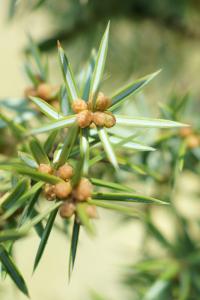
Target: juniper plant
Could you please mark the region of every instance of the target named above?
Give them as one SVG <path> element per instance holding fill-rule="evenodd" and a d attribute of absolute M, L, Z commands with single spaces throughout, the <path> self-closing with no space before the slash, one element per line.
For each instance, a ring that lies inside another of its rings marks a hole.
<path fill-rule="evenodd" d="M 46 75 L 33 45 L 33 52 L 42 76 L 35 76 L 29 67 L 27 70 L 33 82 L 33 87 L 25 93 L 39 109 L 51 121 L 47 124 L 43 125 L 45 119 L 40 116 L 42 126 L 35 128 L 12 123 L 21 141 L 18 148 L 18 157 L 4 160 L 0 165 L 0 169 L 13 176 L 13 186 L 9 192 L 2 197 L 0 225 L 10 224 L 8 220 L 15 220 L 9 231 L 5 227 L 0 234 L 1 248 L 0 259 L 4 268 L 14 281 L 20 290 L 27 294 L 26 286 L 12 259 L 13 240 L 17 239 L 27 234 L 33 226 L 40 238 L 40 242 L 36 255 L 34 266 L 35 270 L 43 255 L 51 231 L 56 222 L 56 218 L 58 211 L 66 229 L 72 219 L 73 225 L 71 239 L 69 266 L 69 278 L 75 262 L 80 230 L 82 227 L 92 236 L 95 232 L 94 224 L 91 219 L 98 217 L 97 207 L 115 210 L 138 218 L 143 218 L 142 212 L 134 208 L 130 203 L 165 204 L 165 202 L 145 195 L 138 194 L 131 188 L 119 182 L 114 182 L 101 179 L 92 175 L 91 167 L 95 168 L 98 162 L 102 162 L 105 170 L 109 164 L 116 173 L 120 172 L 122 161 L 118 153 L 121 148 L 126 156 L 126 149 L 139 151 L 153 151 L 153 148 L 137 142 L 134 135 L 127 138 L 115 133 L 112 128 L 119 125 L 130 126 L 134 129 L 139 128 L 165 128 L 182 127 L 187 126 L 171 120 L 128 117 L 117 113 L 128 97 L 132 96 L 153 79 L 159 72 L 148 75 L 126 86 L 109 97 L 100 90 L 102 81 L 108 46 L 109 24 L 108 25 L 97 53 L 93 51 L 83 80 L 76 83 L 70 64 L 59 42 L 58 47 L 59 57 L 64 83 L 53 98 L 60 104 L 57 109 L 49 103 L 52 99 Z M 42 211 L 39 207 L 38 203 L 45 200 L 54 201 L 51 205 L 46 202 L 47 208 Z M 35 135 L 45 133 L 39 140 Z M 41 84 L 43 88 L 41 94 Z M 33 98 L 33 94 L 38 96 Z"/>
<path fill-rule="evenodd" d="M 199 231 L 199 222 L 198 218 L 190 217 L 183 217 L 176 206 L 176 182 L 180 178 L 181 172 L 186 170 L 192 172 L 193 176 L 199 176 L 199 152 L 200 148 L 199 141 L 198 118 L 196 125 L 194 117 L 188 122 L 193 123 L 193 127 L 180 129 L 179 134 L 175 134 L 170 129 L 168 133 L 159 132 L 158 138 L 153 145 L 158 149 L 158 151 L 165 161 L 165 169 L 169 172 L 163 172 L 157 162 L 158 159 L 153 157 L 150 153 L 141 153 L 143 164 L 148 165 L 149 170 L 155 167 L 151 175 L 151 181 L 154 187 L 154 195 L 159 195 L 171 204 L 167 212 L 173 217 L 166 221 L 174 222 L 173 238 L 169 238 L 155 223 L 152 206 L 145 207 L 144 228 L 144 240 L 140 258 L 138 262 L 128 266 L 126 275 L 124 281 L 134 292 L 130 299 L 144 299 L 148 300 L 153 299 L 198 299 L 199 295 L 198 271 L 199 267 L 199 242 L 198 235 L 194 235 L 190 228 L 195 225 Z M 193 99 L 187 95 L 183 97 L 173 97 L 165 104 L 161 104 L 161 114 L 165 117 L 169 117 L 177 121 L 188 119 L 187 113 L 189 106 Z M 158 251 L 152 253 L 148 246 L 152 239 L 162 247 L 163 251 Z M 190 201 L 198 197 L 198 192 L 191 197 Z M 154 175 L 159 173 L 159 177 Z M 149 181 L 146 177 L 145 182 Z"/>

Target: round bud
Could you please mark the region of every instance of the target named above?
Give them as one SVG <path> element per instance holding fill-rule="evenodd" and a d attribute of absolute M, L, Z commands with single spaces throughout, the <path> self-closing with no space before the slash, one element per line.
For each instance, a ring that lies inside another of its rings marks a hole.
<path fill-rule="evenodd" d="M 73 193 L 74 196 L 77 201 L 86 201 L 90 196 L 91 198 L 92 192 L 92 188 L 93 190 L 91 182 L 86 178 L 81 178 L 80 182 L 78 184 L 75 189 Z"/>
<path fill-rule="evenodd" d="M 59 213 L 62 218 L 70 218 L 74 213 L 76 208 L 74 204 L 70 202 L 65 201 L 60 207 L 59 212 Z"/>
<path fill-rule="evenodd" d="M 104 115 L 105 115 L 105 119 L 104 126 L 108 128 L 109 128 L 113 127 L 116 123 L 116 119 L 114 115 L 113 114 L 109 112 L 105 112 Z"/>
<path fill-rule="evenodd" d="M 48 100 L 52 97 L 51 96 L 52 90 L 50 85 L 46 83 L 43 83 L 39 84 L 39 85 L 37 89 L 37 93 L 39 97 L 47 101 Z"/>
<path fill-rule="evenodd" d="M 43 164 L 43 163 L 39 165 L 38 170 L 39 172 L 47 174 L 52 174 L 53 172 L 53 170 L 51 166 L 47 164 Z"/>
<path fill-rule="evenodd" d="M 101 92 L 99 92 L 99 93 L 96 100 L 96 105 L 95 109 L 98 111 L 104 111 L 109 107 L 111 103 L 110 99 Z"/>
<path fill-rule="evenodd" d="M 89 218 L 96 219 L 98 218 L 98 214 L 97 211 L 96 206 L 92 205 L 88 205 L 86 208 L 86 212 Z"/>
<path fill-rule="evenodd" d="M 189 136 L 188 136 L 187 140 L 187 144 L 188 148 L 192 149 L 196 148 L 200 146 L 200 142 L 199 141 L 198 136 L 197 136 L 193 134 Z"/>
<path fill-rule="evenodd" d="M 64 199 L 68 197 L 72 191 L 71 183 L 69 182 L 60 182 L 55 185 L 55 193 L 57 198 L 60 199 Z"/>
<path fill-rule="evenodd" d="M 185 128 L 181 128 L 179 132 L 180 136 L 183 137 L 187 137 L 192 134 L 192 128 L 190 127 L 183 127 Z"/>
<path fill-rule="evenodd" d="M 92 119 L 96 126 L 100 126 L 100 127 L 104 126 L 105 120 L 105 114 L 102 112 L 95 112 L 94 114 L 93 112 L 93 116 Z"/>
<path fill-rule="evenodd" d="M 51 201 L 55 200 L 56 196 L 55 191 L 55 185 L 47 184 L 45 184 L 44 189 L 44 194 L 46 199 L 50 201 Z"/>
<path fill-rule="evenodd" d="M 82 111 L 87 110 L 88 106 L 87 108 L 87 104 L 84 100 L 80 99 L 77 99 L 77 100 L 73 102 L 72 106 L 72 110 L 76 113 L 78 113 Z"/>
<path fill-rule="evenodd" d="M 24 92 L 24 96 L 28 98 L 30 96 L 36 97 L 37 95 L 37 90 L 33 87 L 30 87 L 26 88 Z"/>
<path fill-rule="evenodd" d="M 67 163 L 66 163 L 60 167 L 59 168 L 56 174 L 56 175 L 64 180 L 67 180 L 73 176 L 73 170 L 72 166 Z"/>
<path fill-rule="evenodd" d="M 83 128 L 87 127 L 91 124 L 92 120 L 92 112 L 89 111 L 89 110 L 85 110 L 77 114 L 77 120 L 79 127 Z"/>

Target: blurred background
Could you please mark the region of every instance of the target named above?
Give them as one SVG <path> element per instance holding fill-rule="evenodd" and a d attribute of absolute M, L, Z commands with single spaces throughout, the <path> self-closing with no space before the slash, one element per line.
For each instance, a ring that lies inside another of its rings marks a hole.
<path fill-rule="evenodd" d="M 200 123 L 199 117 L 200 109 L 200 86 L 199 82 L 200 66 L 200 2 L 196 0 L 123 0 L 74 0 L 6 1 L 0 2 L 0 76 L 1 80 L 0 97 L 3 100 L 8 97 L 16 98 L 23 97 L 25 87 L 30 84 L 24 72 L 24 63 L 28 50 L 27 34 L 31 34 L 44 56 L 48 56 L 50 79 L 52 84 L 62 83 L 57 57 L 56 40 L 60 40 L 72 64 L 74 70 L 78 74 L 88 58 L 93 47 L 97 47 L 108 20 L 111 20 L 111 27 L 109 48 L 104 87 L 108 94 L 125 84 L 133 80 L 162 68 L 162 73 L 144 90 L 144 94 L 137 95 L 134 106 L 130 103 L 128 109 L 142 116 L 160 117 L 160 103 L 171 106 L 187 95 L 189 99 L 187 109 L 179 115 L 180 121 L 191 124 L 199 135 Z M 36 274 L 31 276 L 33 262 L 38 243 L 37 237 L 30 237 L 17 245 L 16 259 L 30 287 L 31 299 L 36 300 L 70 299 L 74 300 L 85 299 L 99 300 L 104 299 L 114 300 L 129 299 L 162 299 L 198 300 L 197 294 L 178 298 L 175 292 L 166 296 L 144 296 L 144 290 L 150 288 L 156 278 L 144 280 L 142 292 L 139 283 L 134 286 L 134 263 L 143 258 L 142 251 L 147 230 L 142 222 L 123 219 L 116 214 L 100 211 L 101 218 L 97 222 L 98 237 L 91 241 L 84 233 L 82 236 L 75 269 L 71 284 L 67 284 L 67 265 L 66 256 L 68 249 L 65 238 L 57 233 L 51 236 L 46 253 Z M 161 207 L 152 208 L 151 215 L 155 224 L 167 238 L 172 239 L 177 228 L 175 224 L 179 215 L 185 220 L 198 249 L 200 243 L 199 234 L 199 199 L 200 191 L 199 148 L 194 153 L 189 150 L 188 163 L 177 181 L 173 197 L 173 205 L 176 211 Z M 135 176 L 133 183 L 127 176 L 127 183 L 143 192 L 165 198 L 168 192 L 170 177 L 166 183 L 167 187 L 154 178 Z M 159 160 L 159 173 L 168 167 L 173 169 L 172 160 L 166 154 L 151 158 L 141 157 L 140 160 L 146 160 L 151 166 L 155 166 L 154 160 Z M 8 282 L 2 284 L 1 300 L 18 299 L 26 299 Z M 143 257 L 158 256 L 167 249 L 150 238 Z M 173 142 L 167 149 L 174 149 Z M 181 241 L 186 245 L 188 241 Z"/>

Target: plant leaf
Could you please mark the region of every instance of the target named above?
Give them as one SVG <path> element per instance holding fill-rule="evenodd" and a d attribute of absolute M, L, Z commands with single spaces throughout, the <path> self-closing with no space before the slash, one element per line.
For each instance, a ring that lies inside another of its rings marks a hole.
<path fill-rule="evenodd" d="M 62 181 L 60 178 L 53 175 L 51 175 L 39 172 L 34 169 L 33 169 L 21 164 L 7 164 L 3 163 L 1 164 L 0 165 L 0 169 L 4 170 L 13 171 L 14 171 L 20 174 L 29 176 L 30 177 L 34 180 L 38 181 L 42 181 L 50 183 L 55 184 Z"/>
<path fill-rule="evenodd" d="M 20 125 L 15 122 L 4 115 L 0 112 L 0 120 L 1 120 L 6 123 L 9 128 L 13 133 L 16 138 L 21 139 L 25 132 L 25 128 L 24 128 Z"/>
<path fill-rule="evenodd" d="M 46 132 L 50 131 L 54 131 L 58 129 L 65 128 L 69 127 L 73 125 L 76 119 L 76 116 L 72 115 L 65 117 L 57 121 L 52 122 L 42 127 L 30 130 L 28 133 L 29 134 L 37 134 Z"/>
<path fill-rule="evenodd" d="M 120 193 L 102 192 L 93 192 L 92 194 L 92 198 L 96 200 L 105 200 L 118 201 L 129 202 L 133 202 L 155 204 L 166 204 L 168 205 L 169 203 L 162 201 L 152 197 L 140 195 L 139 194 L 127 193 Z"/>
<path fill-rule="evenodd" d="M 116 119 L 116 124 L 121 125 L 137 127 L 148 128 L 170 128 L 187 127 L 188 125 L 173 121 L 170 120 L 160 119 L 146 118 L 130 117 L 119 115 L 115 115 Z"/>
<path fill-rule="evenodd" d="M 77 86 L 76 86 L 74 77 L 72 73 L 71 67 L 67 58 L 62 47 L 61 46 L 59 42 L 58 43 L 58 51 L 60 63 L 64 80 L 67 92 L 70 102 L 71 102 L 79 98 Z"/>
<path fill-rule="evenodd" d="M 70 280 L 74 265 L 76 256 L 78 243 L 80 230 L 80 224 L 76 221 L 76 217 L 74 220 L 72 235 L 71 242 L 70 252 L 69 263 L 69 280 Z"/>
<path fill-rule="evenodd" d="M 46 154 L 47 152 L 48 156 L 51 151 L 55 142 L 58 132 L 59 131 L 52 131 L 54 132 L 50 133 L 46 141 L 45 142 L 43 147 Z"/>
<path fill-rule="evenodd" d="M 141 218 L 142 215 L 143 214 L 132 207 L 129 207 L 117 204 L 111 203 L 107 201 L 91 199 L 87 200 L 88 204 L 94 205 L 99 207 L 116 211 L 122 213 L 124 213 L 133 217 L 140 218 Z"/>
<path fill-rule="evenodd" d="M 90 89 L 92 77 L 94 71 L 96 58 L 97 55 L 95 50 L 93 48 L 91 55 L 91 56 L 87 70 L 85 75 L 84 82 L 84 86 L 82 94 L 82 99 L 86 100 L 86 102 L 89 98 Z"/>
<path fill-rule="evenodd" d="M 156 149 L 149 146 L 147 146 L 139 142 L 132 141 L 131 142 L 129 137 L 125 138 L 125 139 L 117 137 L 118 136 L 110 136 L 110 142 L 115 145 L 120 146 L 124 148 L 129 149 L 141 151 L 155 151 Z"/>
<path fill-rule="evenodd" d="M 36 189 L 31 197 L 30 201 L 29 201 L 24 209 L 24 210 L 20 218 L 19 222 L 19 226 L 23 225 L 27 219 L 31 217 L 34 213 L 34 207 L 36 203 L 37 202 L 41 192 L 42 184 L 44 183 L 39 183 L 41 182 L 37 183 L 36 183 L 32 189 L 32 193 L 33 192 L 33 188 L 36 188 L 36 185 L 38 189 Z M 40 186 L 41 184 L 41 188 Z"/>
<path fill-rule="evenodd" d="M 41 146 L 40 142 L 35 138 L 31 140 L 29 146 L 30 144 L 30 149 L 33 155 L 33 156 L 37 162 L 39 164 L 43 163 L 44 164 L 48 164 L 50 163 L 47 155 L 44 150 L 42 144 Z"/>
<path fill-rule="evenodd" d="M 1 219 L 4 220 L 8 218 L 16 212 L 17 210 L 18 209 L 30 198 L 37 193 L 38 190 L 41 189 L 41 188 L 44 183 L 43 182 L 39 182 L 34 185 L 27 191 L 22 193 L 21 196 L 19 196 L 15 198 L 13 198 L 13 202 L 11 206 L 9 206 L 9 210 L 8 208 L 5 213 L 1 216 Z"/>
<path fill-rule="evenodd" d="M 111 97 L 112 103 L 111 108 L 110 106 L 109 111 L 113 111 L 115 110 L 125 102 L 128 97 L 133 95 L 137 92 L 138 92 L 147 84 L 156 76 L 160 73 L 161 70 L 155 72 L 137 80 L 132 83 L 127 85 L 122 89 L 115 94 L 115 95 Z"/>
<path fill-rule="evenodd" d="M 34 97 L 30 96 L 29 98 L 33 101 L 35 105 L 39 107 L 40 111 L 41 111 L 49 118 L 53 120 L 58 120 L 64 117 L 62 114 L 57 111 L 56 110 L 56 109 L 45 101 L 40 98 L 36 97 Z"/>
<path fill-rule="evenodd" d="M 34 272 L 37 267 L 39 263 L 44 251 L 49 238 L 49 236 L 51 232 L 58 210 L 58 208 L 53 211 L 52 212 L 49 217 L 43 232 L 38 249 L 37 251 L 35 260 L 34 265 Z"/>
<path fill-rule="evenodd" d="M 38 166 L 38 164 L 33 158 L 30 154 L 23 152 L 19 151 L 18 154 L 19 158 L 29 167 L 33 168 L 37 168 Z"/>
<path fill-rule="evenodd" d="M 99 88 L 99 86 L 101 82 L 104 70 L 106 58 L 107 54 L 108 44 L 109 31 L 110 23 L 108 23 L 107 27 L 100 44 L 95 65 L 94 72 L 92 77 L 90 89 L 90 93 L 91 95 L 95 95 Z M 95 102 L 94 105 L 95 107 Z"/>
<path fill-rule="evenodd" d="M 130 188 L 125 186 L 118 183 L 109 182 L 109 181 L 96 178 L 90 178 L 90 180 L 93 185 L 109 188 L 116 190 L 122 191 L 131 192 L 134 190 Z"/>
<path fill-rule="evenodd" d="M 58 167 L 62 165 L 67 161 L 75 143 L 77 137 L 78 131 L 78 127 L 76 124 L 68 130 L 67 135 L 64 140 L 64 143 L 61 149 L 58 160 L 56 164 L 57 168 Z"/>
<path fill-rule="evenodd" d="M 27 190 L 29 186 L 29 183 L 27 179 L 21 179 L 13 190 L 8 196 L 2 204 L 1 206 L 3 210 L 9 210 L 11 208 L 12 210 L 12 206 L 15 205 L 16 201 L 18 201 L 18 197 L 19 199 Z"/>
<path fill-rule="evenodd" d="M 26 233 L 22 231 L 20 231 L 16 229 L 7 229 L 0 232 L 0 243 L 8 241 L 11 241 L 16 240 L 24 236 L 25 236 Z"/>
<path fill-rule="evenodd" d="M 25 282 L 21 274 L 14 263 L 11 257 L 3 246 L 4 245 L 0 245 L 0 259 L 5 269 L 16 285 L 24 294 L 28 296 L 28 290 Z"/>
<path fill-rule="evenodd" d="M 63 202 L 57 202 L 53 204 L 44 211 L 40 213 L 36 216 L 30 220 L 29 220 L 25 223 L 24 223 L 22 227 L 20 227 L 19 231 L 22 233 L 27 234 L 28 231 L 37 224 L 39 223 L 48 215 L 53 211 L 59 207 L 62 203 Z"/>
<path fill-rule="evenodd" d="M 72 111 L 71 107 L 70 106 L 71 103 L 70 103 L 65 86 L 61 86 L 59 98 L 60 105 L 62 114 L 65 116 L 69 115 Z"/>
<path fill-rule="evenodd" d="M 82 167 L 82 172 L 83 176 L 87 176 L 88 175 L 89 161 L 89 145 L 88 134 L 88 130 L 86 127 L 85 129 L 81 129 L 80 134 L 80 152 L 81 158 L 83 162 Z"/>
<path fill-rule="evenodd" d="M 103 128 L 99 128 L 98 131 L 99 136 L 102 143 L 104 149 L 106 153 L 108 159 L 111 163 L 115 169 L 118 169 L 118 164 L 117 159 L 110 142 L 109 138 L 105 129 Z"/>

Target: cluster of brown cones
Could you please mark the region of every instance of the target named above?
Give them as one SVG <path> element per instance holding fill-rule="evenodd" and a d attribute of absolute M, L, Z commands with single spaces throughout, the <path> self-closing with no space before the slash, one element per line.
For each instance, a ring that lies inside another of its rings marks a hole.
<path fill-rule="evenodd" d="M 77 100 L 73 102 L 72 108 L 73 110 L 77 115 L 77 120 L 79 127 L 83 128 L 88 127 L 92 127 L 96 126 L 101 127 L 105 127 L 109 128 L 114 126 L 116 124 L 116 120 L 113 114 L 107 110 L 111 103 L 110 99 L 107 97 L 101 92 L 99 92 L 96 100 L 95 107 L 93 107 L 93 101 L 91 96 L 88 102 L 86 102 L 81 99 L 77 99 Z"/>
<path fill-rule="evenodd" d="M 76 214 L 76 207 L 77 203 L 83 202 L 87 202 L 87 200 L 91 197 L 92 193 L 92 185 L 90 181 L 86 178 L 81 178 L 77 185 L 72 188 L 71 179 L 74 173 L 73 169 L 71 165 L 67 163 L 61 166 L 55 171 L 50 165 L 44 164 L 40 164 L 37 171 L 48 174 L 53 174 L 58 177 L 62 179 L 62 181 L 54 185 L 52 184 L 45 184 L 44 191 L 45 198 L 50 201 L 57 199 L 64 201 L 60 207 L 59 213 L 62 218 L 70 218 L 74 214 Z M 86 212 L 89 218 L 96 218 L 97 216 L 96 207 L 88 204 L 86 207 Z"/>

